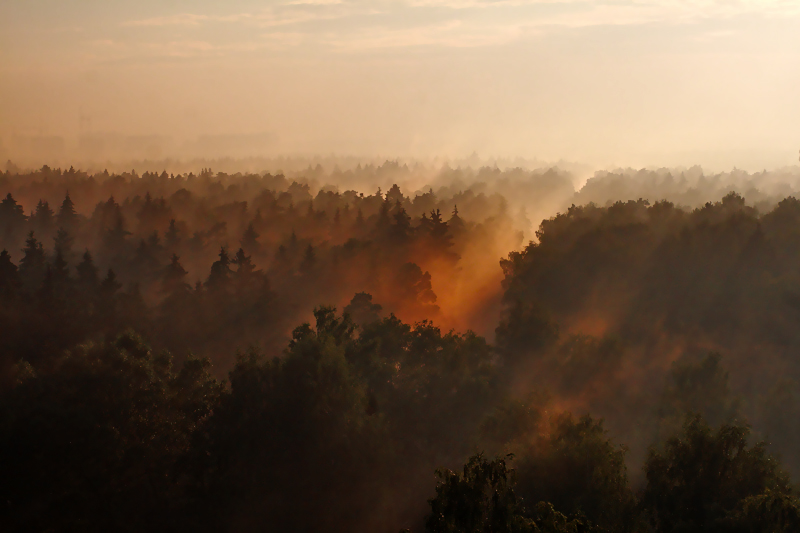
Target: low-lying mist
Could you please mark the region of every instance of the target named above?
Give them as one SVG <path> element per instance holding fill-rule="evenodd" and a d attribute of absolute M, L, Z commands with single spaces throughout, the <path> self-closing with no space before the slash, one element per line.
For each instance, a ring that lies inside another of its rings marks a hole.
<path fill-rule="evenodd" d="M 523 497 L 551 503 L 569 518 L 585 516 L 603 531 L 634 531 L 637 491 L 651 491 L 653 450 L 681 431 L 702 431 L 700 422 L 683 426 L 688 412 L 699 415 L 713 427 L 746 423 L 795 480 L 800 476 L 800 369 L 796 357 L 800 344 L 800 169 L 706 174 L 699 168 L 586 172 L 583 168 L 360 160 L 356 159 L 244 161 L 270 167 L 239 172 L 231 159 L 190 170 L 175 162 L 123 172 L 56 168 L 22 169 L 9 162 L 0 179 L 0 381 L 3 449 L 22 458 L 5 469 L 5 480 L 21 479 L 25 467 L 34 470 L 23 490 L 6 481 L 0 496 L 14 505 L 2 513 L 4 523 L 21 528 L 81 527 L 100 505 L 104 524 L 113 528 L 144 508 L 135 528 L 171 523 L 173 528 L 397 531 L 424 527 L 425 501 L 436 492 L 435 467 L 457 468 L 474 452 L 518 454 Z M 613 465 L 619 517 L 603 514 L 598 488 L 591 504 L 537 485 L 537 476 L 565 477 L 557 465 L 566 434 L 586 439 Z M 86 458 L 73 441 L 99 453 L 105 462 L 83 477 Z M 68 464 L 53 482 L 44 467 Z M 144 473 L 158 463 L 156 480 Z M 50 482 L 47 500 L 38 491 Z"/>

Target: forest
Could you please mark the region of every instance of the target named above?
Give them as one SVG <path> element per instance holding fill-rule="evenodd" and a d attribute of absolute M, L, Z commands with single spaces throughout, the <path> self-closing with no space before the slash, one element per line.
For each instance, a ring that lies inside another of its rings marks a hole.
<path fill-rule="evenodd" d="M 313 166 L 259 172 L 158 170 L 128 172 L 6 166 L 0 182 L 0 530 L 11 531 L 287 531 L 634 533 L 800 531 L 800 307 L 800 177 L 795 170 L 705 175 L 702 169 L 617 170 L 581 178 L 573 170 L 479 167 L 429 169 L 388 160 L 382 164 Z"/>

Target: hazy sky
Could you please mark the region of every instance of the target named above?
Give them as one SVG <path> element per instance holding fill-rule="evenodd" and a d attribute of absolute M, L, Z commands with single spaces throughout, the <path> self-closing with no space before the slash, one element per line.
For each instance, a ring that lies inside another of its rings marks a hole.
<path fill-rule="evenodd" d="M 757 168 L 796 163 L 800 141 L 800 0 L 562 0 L 540 1 L 512 0 L 340 0 L 252 2 L 117 0 L 5 0 L 0 3 L 0 140 L 7 153 L 19 136 L 59 135 L 71 140 L 86 134 L 159 135 L 176 151 L 188 141 L 212 151 L 240 145 L 276 153 L 309 153 L 401 156 L 464 155 L 476 150 L 481 156 L 520 156 L 584 161 L 599 165 L 705 164 L 711 166 Z"/>

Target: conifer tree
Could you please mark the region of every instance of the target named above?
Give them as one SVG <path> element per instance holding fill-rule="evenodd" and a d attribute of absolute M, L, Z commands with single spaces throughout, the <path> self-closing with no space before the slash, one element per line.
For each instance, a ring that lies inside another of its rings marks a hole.
<path fill-rule="evenodd" d="M 431 210 L 431 232 L 430 234 L 435 244 L 441 251 L 445 251 L 452 246 L 452 240 L 449 232 L 448 223 L 444 221 L 439 209 Z"/>
<path fill-rule="evenodd" d="M 48 202 L 40 200 L 38 201 L 35 211 L 30 218 L 30 221 L 33 229 L 41 234 L 46 234 L 50 232 L 54 226 L 55 220 L 55 216 L 53 211 L 49 206 Z"/>
<path fill-rule="evenodd" d="M 77 219 L 78 217 L 68 191 L 67 192 L 56 217 L 58 227 L 73 231 L 77 223 Z"/>
<path fill-rule="evenodd" d="M 42 244 L 38 242 L 32 230 L 26 240 L 26 245 L 23 251 L 24 255 L 19 264 L 19 275 L 22 280 L 24 288 L 29 291 L 33 291 L 39 287 L 42 281 L 44 275 L 46 260 Z"/>
<path fill-rule="evenodd" d="M 27 219 L 22 206 L 20 206 L 9 192 L 4 200 L 0 201 L 0 230 L 7 235 L 20 230 L 24 225 Z"/>
<path fill-rule="evenodd" d="M 63 227 L 58 229 L 58 230 L 54 239 L 54 248 L 56 252 L 60 251 L 65 258 L 69 257 L 72 253 L 72 248 L 74 240 L 71 234 Z"/>
<path fill-rule="evenodd" d="M 451 218 L 447 222 L 453 233 L 457 234 L 464 230 L 464 224 L 463 220 L 459 215 L 458 208 L 456 204 L 454 207 Z"/>
<path fill-rule="evenodd" d="M 69 271 L 68 264 L 63 255 L 60 249 L 57 249 L 53 260 L 52 269 L 53 282 L 57 285 L 61 285 L 62 286 L 69 281 Z M 49 264 L 47 269 L 50 269 Z"/>
<path fill-rule="evenodd" d="M 21 284 L 18 273 L 17 266 L 11 261 L 11 257 L 7 250 L 3 249 L 0 253 L 0 298 L 7 300 L 15 296 Z"/>
<path fill-rule="evenodd" d="M 313 247 L 310 243 L 306 248 L 300 268 L 301 272 L 307 273 L 313 269 L 316 264 L 316 255 Z"/>
<path fill-rule="evenodd" d="M 180 238 L 175 219 L 171 219 L 170 222 L 169 227 L 164 237 L 165 239 L 165 245 L 168 250 L 173 251 L 177 248 L 180 243 Z"/>
<path fill-rule="evenodd" d="M 106 276 L 100 285 L 99 291 L 102 298 L 113 298 L 122 287 L 122 284 L 117 279 L 117 277 L 113 269 L 109 268 Z"/>
<path fill-rule="evenodd" d="M 391 227 L 390 232 L 390 236 L 394 244 L 402 244 L 406 242 L 412 233 L 411 222 L 410 217 L 402 206 L 398 200 L 395 206 L 395 212 L 393 216 L 394 222 Z"/>
<path fill-rule="evenodd" d="M 84 253 L 81 263 L 78 264 L 76 268 L 78 275 L 78 281 L 85 290 L 93 291 L 97 287 L 98 281 L 98 269 L 94 264 L 92 256 L 88 249 Z"/>
<path fill-rule="evenodd" d="M 219 254 L 219 259 L 212 264 L 211 270 L 208 279 L 206 283 L 206 287 L 212 290 L 217 290 L 225 288 L 227 285 L 231 271 L 230 266 L 230 259 L 224 247 L 221 247 Z"/>
<path fill-rule="evenodd" d="M 166 267 L 163 279 L 163 290 L 168 294 L 174 294 L 178 292 L 184 293 L 189 291 L 191 287 L 185 280 L 188 274 L 184 267 L 181 265 L 179 256 L 173 253 L 170 264 Z"/>
<path fill-rule="evenodd" d="M 237 252 L 232 262 L 233 264 L 237 266 L 237 275 L 246 275 L 251 273 L 255 271 L 255 264 L 254 266 L 251 260 L 251 257 L 246 255 L 242 247 Z"/>
<path fill-rule="evenodd" d="M 258 239 L 259 235 L 256 231 L 252 222 L 248 226 L 243 235 L 241 242 L 242 248 L 252 251 L 257 251 L 259 247 Z"/>

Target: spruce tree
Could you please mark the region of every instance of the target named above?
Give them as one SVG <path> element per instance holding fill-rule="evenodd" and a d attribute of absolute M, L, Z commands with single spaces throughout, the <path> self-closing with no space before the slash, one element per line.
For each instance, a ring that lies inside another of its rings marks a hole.
<path fill-rule="evenodd" d="M 176 250 L 180 242 L 180 238 L 175 219 L 171 219 L 168 229 L 164 236 L 165 240 L 165 245 L 168 250 L 172 251 Z"/>
<path fill-rule="evenodd" d="M 29 218 L 33 229 L 41 234 L 47 234 L 53 229 L 55 222 L 55 216 L 53 211 L 49 206 L 48 202 L 40 200 L 38 201 L 34 214 Z"/>
<path fill-rule="evenodd" d="M 59 227 L 69 230 L 73 230 L 76 226 L 78 217 L 68 191 L 67 192 L 56 216 L 56 220 Z"/>
<path fill-rule="evenodd" d="M 7 300 L 13 298 L 17 293 L 21 284 L 17 267 L 11 260 L 10 254 L 4 248 L 0 254 L 0 298 Z"/>
<path fill-rule="evenodd" d="M 242 248 L 246 249 L 252 252 L 258 250 L 259 246 L 258 239 L 259 235 L 256 231 L 252 222 L 248 226 L 243 235 L 241 242 Z"/>
<path fill-rule="evenodd" d="M 27 218 L 24 213 L 23 207 L 17 202 L 9 192 L 4 200 L 0 201 L 0 230 L 7 234 L 20 230 L 26 222 Z"/>
<path fill-rule="evenodd" d="M 83 288 L 92 292 L 97 287 L 98 281 L 98 269 L 95 265 L 91 254 L 87 248 L 84 254 L 81 263 L 77 265 L 76 269 L 78 274 L 78 281 Z"/>
<path fill-rule="evenodd" d="M 32 230 L 26 240 L 26 245 L 23 249 L 24 256 L 20 261 L 19 268 L 19 272 L 24 288 L 29 291 L 35 291 L 40 285 L 44 275 L 46 260 L 42 244 L 38 242 Z"/>
<path fill-rule="evenodd" d="M 219 259 L 213 263 L 211 269 L 209 277 L 206 283 L 206 287 L 212 290 L 216 290 L 223 289 L 227 284 L 231 272 L 230 265 L 230 260 L 224 247 L 221 247 L 219 254 Z"/>

